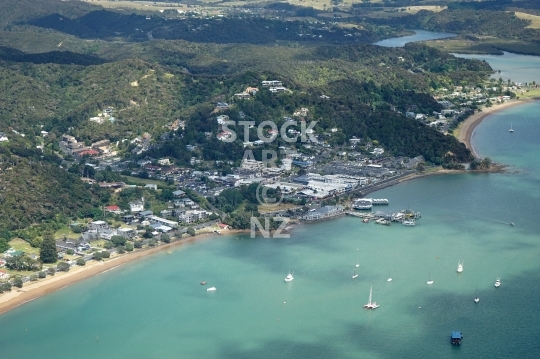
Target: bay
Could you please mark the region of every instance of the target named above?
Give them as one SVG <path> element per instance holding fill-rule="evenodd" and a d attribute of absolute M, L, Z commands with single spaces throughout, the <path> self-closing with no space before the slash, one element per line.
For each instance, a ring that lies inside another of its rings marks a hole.
<path fill-rule="evenodd" d="M 438 32 L 429 31 L 421 30 L 413 30 L 416 34 L 408 36 L 391 38 L 379 41 L 373 44 L 386 47 L 402 47 L 406 44 L 410 42 L 414 42 L 432 40 L 446 38 L 454 37 L 458 35 L 452 33 Z"/>
<path fill-rule="evenodd" d="M 514 53 L 504 52 L 504 55 L 491 55 L 469 54 L 462 54 L 454 53 L 453 56 L 469 59 L 473 59 L 484 60 L 489 63 L 493 70 L 498 71 L 491 76 L 498 80 L 501 77 L 504 81 L 511 80 L 518 83 L 531 83 L 535 81 L 540 84 L 540 57 L 538 56 L 516 54 Z"/>
<path fill-rule="evenodd" d="M 0 346 L 3 358 L 60 358 L 74 355 L 79 358 L 418 358 L 442 357 L 538 358 L 540 277 L 540 222 L 538 218 L 540 190 L 540 145 L 539 102 L 533 102 L 491 115 L 476 128 L 473 139 L 476 151 L 497 161 L 511 164 L 510 172 L 501 174 L 462 174 L 438 175 L 408 182 L 376 192 L 374 198 L 389 198 L 391 205 L 380 208 L 384 210 L 411 208 L 423 214 L 416 228 L 397 225 L 389 227 L 362 223 L 359 219 L 346 217 L 321 223 L 299 226 L 289 239 L 250 238 L 246 235 L 217 236 L 117 268 L 29 303 L 0 316 Z M 370 286 L 380 307 L 372 312 L 361 308 L 368 300 Z M 461 330 L 464 335 L 462 347 L 450 346 L 451 330 Z M 360 263 L 357 279 L 351 280 L 355 263 Z M 288 284 L 284 279 L 290 269 L 296 278 Z M 456 273 L 458 260 L 464 261 L 464 273 Z M 201 280 L 218 289 L 209 294 Z M 476 286 L 481 300 L 477 305 L 473 302 Z M 503 284 L 497 290 L 493 284 L 498 275 Z M 507 132 L 511 120 L 515 133 Z M 429 273 L 434 284 L 426 285 Z M 386 282 L 389 272 L 394 281 Z"/>

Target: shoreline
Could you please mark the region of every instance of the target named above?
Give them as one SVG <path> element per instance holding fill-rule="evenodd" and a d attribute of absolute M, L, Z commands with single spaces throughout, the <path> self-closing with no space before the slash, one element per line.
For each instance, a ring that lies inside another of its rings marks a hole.
<path fill-rule="evenodd" d="M 481 112 L 477 112 L 465 120 L 459 127 L 459 134 L 457 138 L 460 142 L 464 143 L 466 147 L 470 150 L 473 156 L 479 158 L 478 154 L 475 150 L 472 144 L 472 139 L 475 130 L 478 125 L 487 117 L 495 113 L 503 110 L 508 108 L 538 100 L 538 98 L 534 98 L 530 99 L 522 100 L 517 100 L 496 105 L 488 108 L 484 107 Z"/>
<path fill-rule="evenodd" d="M 178 240 L 174 242 L 140 250 L 114 257 L 105 262 L 90 261 L 84 266 L 78 266 L 71 268 L 69 272 L 58 272 L 53 276 L 49 276 L 36 282 L 29 282 L 21 288 L 12 287 L 12 291 L 0 295 L 0 315 L 34 300 L 72 285 L 102 273 L 110 271 L 123 265 L 165 250 L 201 241 L 211 236 L 230 235 L 247 232 L 242 230 L 228 230 L 222 234 L 206 233 L 201 233 L 194 236 Z M 538 98 L 523 100 L 517 100 L 492 106 L 474 114 L 462 123 L 459 128 L 460 132 L 457 139 L 469 149 L 475 157 L 479 157 L 472 144 L 472 137 L 477 126 L 487 117 L 504 109 L 538 100 Z M 399 179 L 391 186 L 412 180 L 429 176 L 456 173 L 462 173 L 467 171 L 441 169 L 436 171 L 424 173 L 413 173 Z"/>
<path fill-rule="evenodd" d="M 27 282 L 22 288 L 12 287 L 11 292 L 7 292 L 0 295 L 0 315 L 41 297 L 65 288 L 84 280 L 112 270 L 139 259 L 169 249 L 199 242 L 211 236 L 219 237 L 219 234 L 209 233 L 202 233 L 195 236 L 182 239 L 169 243 L 124 254 L 110 259 L 105 262 L 90 261 L 84 266 L 78 266 L 71 268 L 69 272 L 58 272 L 53 276 L 33 282 Z M 228 230 L 220 236 L 231 235 L 245 232 L 236 230 Z"/>

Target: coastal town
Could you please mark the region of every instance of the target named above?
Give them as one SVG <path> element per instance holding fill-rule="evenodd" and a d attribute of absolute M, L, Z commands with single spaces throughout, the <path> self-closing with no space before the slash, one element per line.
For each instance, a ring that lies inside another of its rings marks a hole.
<path fill-rule="evenodd" d="M 89 261 L 102 261 L 139 251 L 151 249 L 200 234 L 221 234 L 239 227 L 227 220 L 227 211 L 219 207 L 219 197 L 223 192 L 255 184 L 279 193 L 283 202 L 281 206 L 267 208 L 261 203 L 255 207 L 262 217 L 285 217 L 291 221 L 288 230 L 296 223 L 325 220 L 348 214 L 381 224 L 390 224 L 397 221 L 409 226 L 414 225 L 417 214 L 411 216 L 404 211 L 398 213 L 372 212 L 373 205 L 387 204 L 389 200 L 365 199 L 369 193 L 417 176 L 436 172 L 434 165 L 426 162 L 422 156 L 411 158 L 389 154 L 377 141 L 354 137 L 349 138 L 346 145 L 330 146 L 331 138 L 342 130 L 337 127 L 321 133 L 307 128 L 308 141 L 280 147 L 281 157 L 278 165 L 248 157 L 236 162 L 230 161 L 228 172 L 221 171 L 219 162 L 202 161 L 196 144 L 187 145 L 185 151 L 192 154 L 189 167 L 177 165 L 172 157 L 152 158 L 145 154 L 175 138 L 177 131 L 185 128 L 185 122 L 177 120 L 166 125 L 167 131 L 157 138 L 148 133 L 113 143 L 106 139 L 89 144 L 65 133 L 57 145 L 64 158 L 62 166 L 67 170 L 76 166 L 83 167 L 80 178 L 88 184 L 110 192 L 117 201 L 112 201 L 99 208 L 97 217 L 76 219 L 54 235 L 58 260 L 35 271 L 31 265 L 20 267 L 20 257 L 39 263 L 39 250 L 21 239 L 14 240 L 15 246 L 6 250 L 0 260 L 1 292 L 10 291 L 13 286 L 20 287 L 74 267 L 83 267 Z M 480 108 L 487 109 L 515 102 L 515 98 L 537 88 L 536 83 L 526 84 L 491 80 L 483 87 L 457 86 L 450 90 L 441 88 L 433 97 L 444 109 L 431 114 L 417 113 L 413 105 L 404 115 L 447 134 L 451 132 Z M 208 121 L 215 121 L 217 131 L 205 133 L 206 137 L 214 136 L 221 141 L 228 141 L 233 135 L 228 126 L 234 126 L 228 115 L 218 114 L 224 110 L 234 111 L 236 101 L 249 101 L 260 89 L 256 87 L 247 87 L 244 92 L 235 94 L 230 103 L 220 102 L 216 104 L 216 115 Z M 294 125 L 314 122 L 309 108 L 300 108 L 282 120 L 288 127 L 287 135 L 292 137 L 301 135 Z M 88 120 L 97 124 L 114 123 L 118 112 L 114 107 L 108 106 Z M 290 91 L 278 79 L 261 82 L 260 87 L 275 93 Z M 261 139 L 243 141 L 244 150 L 249 151 L 268 142 Z M 280 132 L 272 128 L 265 133 L 275 139 Z M 10 141 L 6 133 L 0 133 L 1 141 Z M 357 214 L 354 210 L 369 210 L 368 214 Z M 121 144 L 125 142 L 130 143 L 128 152 Z M 45 139 L 49 134 L 42 130 L 41 134 Z M 321 95 L 321 99 L 330 100 L 329 96 Z M 25 134 L 12 131 L 18 137 Z M 237 116 L 245 118 L 241 111 Z"/>

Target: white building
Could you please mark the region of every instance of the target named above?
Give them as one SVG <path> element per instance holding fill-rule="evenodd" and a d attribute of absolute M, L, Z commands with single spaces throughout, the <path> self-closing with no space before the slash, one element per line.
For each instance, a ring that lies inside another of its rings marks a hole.
<path fill-rule="evenodd" d="M 138 212 L 140 212 L 144 210 L 144 203 L 141 201 L 135 201 L 129 203 L 130 207 L 130 211 L 133 213 Z"/>

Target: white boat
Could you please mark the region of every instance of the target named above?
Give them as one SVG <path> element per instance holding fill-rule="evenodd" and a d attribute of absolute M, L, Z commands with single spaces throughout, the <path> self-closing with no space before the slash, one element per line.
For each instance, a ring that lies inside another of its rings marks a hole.
<path fill-rule="evenodd" d="M 413 219 L 407 219 L 402 221 L 402 224 L 406 226 L 415 226 L 415 220 Z"/>
<path fill-rule="evenodd" d="M 216 291 L 216 287 L 209 287 L 211 288 L 207 288 L 208 293 L 209 292 L 212 291 Z"/>
<path fill-rule="evenodd" d="M 509 130 L 510 133 L 514 132 L 513 127 L 512 129 L 512 124 L 511 122 L 511 126 Z"/>
<path fill-rule="evenodd" d="M 494 285 L 494 286 L 498 288 L 499 286 L 500 288 L 501 283 L 500 279 L 501 278 L 497 277 L 496 281 Z"/>
<path fill-rule="evenodd" d="M 291 282 L 294 278 L 292 274 L 291 273 L 290 271 L 289 274 L 286 276 L 285 281 L 286 282 Z"/>
<path fill-rule="evenodd" d="M 434 283 L 432 279 L 431 281 L 430 274 L 429 272 L 429 274 L 427 284 L 430 285 Z"/>
<path fill-rule="evenodd" d="M 364 308 L 369 309 L 375 309 L 379 307 L 380 306 L 375 303 L 377 302 L 372 302 L 372 287 L 370 287 L 370 291 L 369 300 L 367 304 L 363 306 Z"/>
<path fill-rule="evenodd" d="M 460 273 L 463 271 L 463 265 L 464 261 L 463 263 L 459 261 L 458 260 L 458 265 L 457 272 Z"/>
<path fill-rule="evenodd" d="M 352 279 L 354 279 L 358 277 L 358 273 L 357 275 L 354 269 L 353 271 L 353 274 Z"/>
<path fill-rule="evenodd" d="M 355 266 L 357 268 L 361 265 L 357 263 Z"/>
<path fill-rule="evenodd" d="M 481 300 L 480 299 L 478 296 L 477 289 L 476 287 L 476 295 L 474 299 L 474 302 L 477 303 Z"/>
<path fill-rule="evenodd" d="M 387 280 L 387 282 L 391 282 L 392 280 L 391 275 L 390 277 L 390 273 L 389 271 L 389 276 Z"/>

